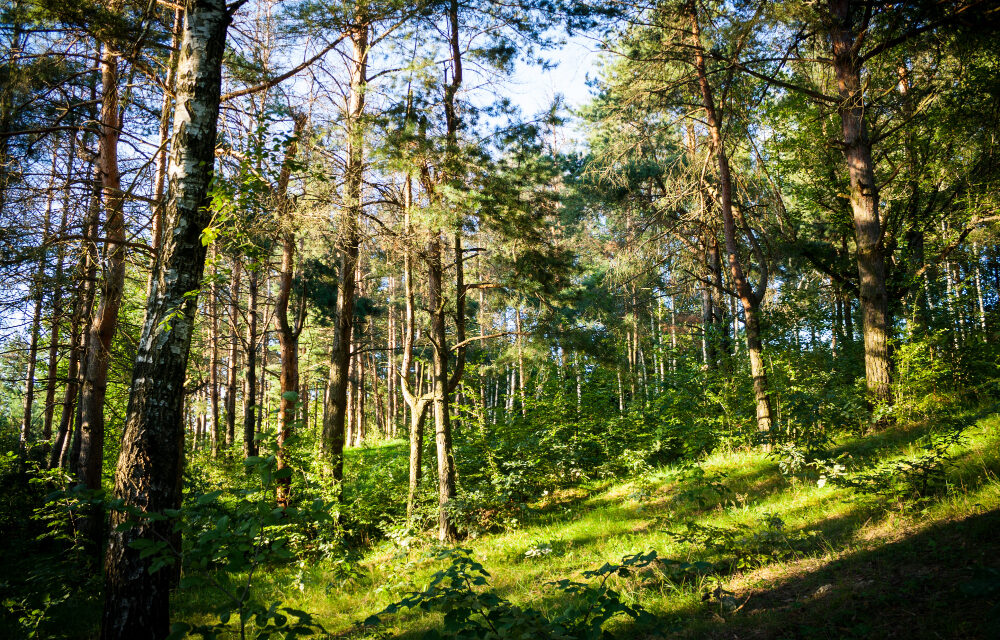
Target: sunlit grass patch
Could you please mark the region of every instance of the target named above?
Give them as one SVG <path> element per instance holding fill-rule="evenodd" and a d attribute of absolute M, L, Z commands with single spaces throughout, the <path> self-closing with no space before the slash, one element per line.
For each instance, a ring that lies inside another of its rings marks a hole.
<path fill-rule="evenodd" d="M 776 458 L 760 450 L 735 449 L 713 453 L 697 465 L 688 463 L 657 468 L 633 477 L 553 490 L 534 501 L 530 515 L 517 527 L 468 539 L 463 544 L 490 574 L 490 590 L 511 603 L 554 616 L 574 602 L 551 585 L 562 579 L 580 580 L 584 572 L 633 554 L 656 550 L 663 568 L 608 581 L 627 605 L 638 605 L 658 617 L 660 633 L 680 633 L 688 637 L 741 637 L 741 629 L 755 628 L 761 637 L 783 637 L 780 630 L 787 622 L 803 637 L 854 635 L 878 637 L 879 622 L 869 628 L 840 611 L 857 605 L 861 593 L 895 617 L 899 599 L 879 585 L 881 580 L 901 592 L 912 591 L 927 612 L 939 611 L 929 598 L 932 582 L 920 563 L 944 561 L 939 549 L 953 557 L 952 580 L 963 580 L 973 572 L 967 563 L 980 551 L 963 542 L 963 532 L 983 530 L 977 519 L 993 517 L 1000 509 L 1000 419 L 992 415 L 965 429 L 961 442 L 949 447 L 944 488 L 917 502 L 902 503 L 878 496 L 865 496 L 849 486 L 818 482 L 814 476 L 782 476 Z M 447 566 L 431 554 L 435 546 L 427 538 L 406 549 L 385 541 L 375 543 L 347 576 L 334 558 L 270 569 L 257 583 L 258 596 L 314 613 L 332 634 L 350 633 L 358 622 L 427 585 L 433 574 Z M 896 427 L 871 443 L 851 436 L 833 445 L 832 450 L 848 453 L 868 467 L 921 456 L 921 439 L 936 429 L 932 423 Z M 386 617 L 385 629 L 399 637 L 416 637 L 443 624 L 440 612 L 406 611 Z M 352 464 L 405 463 L 406 450 L 398 440 L 352 453 Z M 615 619 L 606 628 L 625 637 L 659 637 L 625 619 Z M 194 593 L 179 598 L 185 617 L 211 604 Z M 675 567 L 695 564 L 701 569 L 678 573 Z M 684 531 L 701 532 L 685 540 Z M 944 601 L 957 596 L 945 589 Z"/>

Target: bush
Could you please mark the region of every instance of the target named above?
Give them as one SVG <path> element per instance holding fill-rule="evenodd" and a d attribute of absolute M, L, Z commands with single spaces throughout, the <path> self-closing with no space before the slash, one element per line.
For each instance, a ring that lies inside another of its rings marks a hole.
<path fill-rule="evenodd" d="M 818 534 L 814 532 L 791 532 L 786 530 L 784 522 L 775 515 L 764 517 L 761 527 L 753 527 L 743 524 L 738 524 L 728 527 L 720 527 L 699 524 L 692 521 L 686 523 L 686 529 L 681 532 L 667 532 L 671 537 L 681 542 L 696 544 L 716 553 L 730 570 L 740 570 L 751 569 L 773 562 L 782 561 L 801 556 L 814 542 Z"/>
<path fill-rule="evenodd" d="M 603 636 L 603 626 L 612 618 L 623 616 L 642 622 L 651 622 L 651 616 L 639 606 L 625 604 L 619 593 L 608 586 L 609 579 L 614 576 L 625 577 L 656 562 L 656 552 L 627 556 L 618 564 L 606 564 L 596 570 L 582 573 L 589 582 L 581 582 L 564 579 L 548 584 L 572 598 L 556 615 L 549 616 L 536 609 L 520 607 L 497 595 L 489 586 L 490 574 L 473 558 L 469 549 L 456 548 L 437 551 L 437 558 L 450 561 L 448 567 L 436 573 L 424 590 L 411 592 L 364 622 L 365 627 L 376 627 L 382 624 L 382 617 L 407 609 L 444 612 L 443 628 L 426 633 L 425 638 L 455 638 L 485 640 L 544 638 L 572 640 L 595 640 Z"/>

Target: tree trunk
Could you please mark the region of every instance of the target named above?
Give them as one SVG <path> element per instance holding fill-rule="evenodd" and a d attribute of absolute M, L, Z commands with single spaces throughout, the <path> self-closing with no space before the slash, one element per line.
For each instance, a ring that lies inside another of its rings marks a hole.
<path fill-rule="evenodd" d="M 59 242 L 57 250 L 53 289 L 52 314 L 50 328 L 45 407 L 42 438 L 46 442 L 42 459 L 47 461 L 51 453 L 49 442 L 51 441 L 55 407 L 55 396 L 58 378 L 58 362 L 59 342 L 63 317 L 63 303 L 65 247 L 64 242 Z M 61 219 L 57 237 L 63 238 L 67 232 L 72 182 L 74 178 L 75 136 L 70 136 L 67 162 L 66 185 L 63 192 Z"/>
<path fill-rule="evenodd" d="M 981 273 L 981 257 L 977 243 L 973 243 L 972 252 L 974 283 L 976 288 L 977 300 L 978 321 L 983 340 L 987 337 L 987 329 L 985 305 L 984 300 L 983 279 Z"/>
<path fill-rule="evenodd" d="M 416 497 L 421 477 L 424 424 L 429 402 L 429 398 L 420 398 L 411 406 L 410 417 L 409 448 L 409 478 L 407 504 L 407 518 L 412 518 L 415 507 Z"/>
<path fill-rule="evenodd" d="M 411 368 L 416 327 L 413 273 L 413 248 L 408 246 L 405 250 L 403 265 L 405 315 L 401 363 L 398 372 L 401 394 L 409 409 L 410 424 L 409 435 L 409 478 L 407 502 L 407 518 L 412 520 L 422 471 L 423 433 L 427 407 L 432 398 L 423 395 L 422 382 L 422 373 L 418 365 L 413 384 L 410 383 Z M 406 176 L 404 193 L 404 228 L 407 237 L 412 243 L 413 229 L 409 219 L 412 205 L 412 177 Z"/>
<path fill-rule="evenodd" d="M 892 328 L 889 323 L 889 317 L 882 230 L 879 215 L 879 193 L 875 180 L 871 141 L 868 136 L 864 111 L 865 106 L 861 78 L 861 61 L 854 46 L 855 41 L 850 0 L 829 0 L 829 12 L 833 22 L 831 36 L 833 52 L 833 64 L 841 100 L 838 108 L 842 125 L 844 153 L 850 176 L 850 200 L 854 221 L 859 277 L 859 294 L 863 323 L 866 382 L 871 402 L 889 402 L 892 373 L 890 342 Z"/>
<path fill-rule="evenodd" d="M 286 441 L 291 435 L 296 416 L 296 408 L 300 402 L 298 337 L 303 323 L 289 319 L 289 304 L 295 272 L 296 239 L 291 214 L 292 203 L 287 200 L 287 192 L 291 171 L 291 163 L 297 152 L 297 141 L 305 128 L 306 119 L 296 115 L 292 140 L 287 149 L 277 186 L 277 196 L 285 228 L 282 234 L 282 255 L 278 293 L 275 305 L 275 319 L 279 339 L 281 367 L 279 376 L 280 392 L 277 467 L 279 471 L 288 467 L 284 446 Z M 277 506 L 287 508 L 292 478 L 279 476 L 276 497 Z"/>
<path fill-rule="evenodd" d="M 171 52 L 168 59 L 168 65 L 167 76 L 165 86 L 172 91 L 165 91 L 162 100 L 159 130 L 160 149 L 157 154 L 154 193 L 154 207 L 151 225 L 152 248 L 158 251 L 162 238 L 162 221 L 165 204 L 163 197 L 165 189 L 168 154 L 170 116 L 172 111 L 173 103 L 173 97 L 171 93 L 175 88 L 176 80 L 176 63 L 184 12 L 183 8 L 175 6 L 171 43 Z M 152 269 L 149 282 L 146 290 L 151 290 L 153 275 Z"/>
<path fill-rule="evenodd" d="M 388 303 L 387 340 L 386 401 L 386 437 L 393 439 L 397 437 L 396 402 L 396 389 L 395 380 L 396 352 L 395 291 L 395 277 L 389 277 Z"/>
<path fill-rule="evenodd" d="M 212 253 L 213 277 L 210 290 L 210 302 L 209 306 L 210 320 L 210 351 L 209 394 L 212 425 L 211 438 L 211 457 L 215 459 L 218 455 L 221 436 L 220 419 L 219 360 L 219 309 L 218 258 L 217 246 L 212 244 Z"/>
<path fill-rule="evenodd" d="M 206 253 L 201 234 L 210 221 L 207 193 L 213 170 L 221 83 L 221 69 L 230 14 L 222 0 L 189 0 L 178 65 L 177 105 L 171 148 L 164 240 L 156 261 L 156 275 L 138 348 L 115 482 L 115 497 L 127 507 L 149 514 L 180 507 L 180 474 L 182 463 L 184 382 L 197 301 L 189 292 L 200 289 Z M 131 544 L 138 540 L 171 541 L 174 523 L 168 520 L 141 523 L 121 530 L 117 527 L 129 519 L 121 510 L 112 516 L 112 532 L 106 558 L 105 605 L 101 631 L 102 640 L 163 639 L 170 633 L 169 595 L 172 571 L 149 572 L 153 558 L 143 558 Z"/>
<path fill-rule="evenodd" d="M 118 102 L 118 71 L 119 58 L 106 46 L 101 59 L 102 102 L 98 160 L 105 205 L 105 234 L 107 240 L 101 302 L 90 326 L 87 348 L 83 361 L 83 380 L 80 400 L 81 420 L 79 425 L 81 440 L 78 480 L 90 489 L 99 489 L 101 485 L 105 425 L 104 420 L 104 406 L 107 390 L 107 377 L 110 364 L 110 348 L 117 329 L 119 312 L 124 291 L 125 263 L 125 241 L 124 206 L 118 162 L 118 144 L 121 120 Z"/>
<path fill-rule="evenodd" d="M 731 346 L 729 331 L 729 324 L 726 317 L 726 308 L 723 303 L 726 298 L 726 293 L 723 286 L 723 277 L 719 243 L 714 231 L 709 240 L 708 263 L 712 275 L 713 289 L 713 313 L 714 327 L 713 336 L 717 342 L 714 349 L 716 359 L 720 357 L 720 352 L 725 357 L 731 354 Z"/>
<path fill-rule="evenodd" d="M 68 462 L 69 446 L 74 423 L 79 387 L 79 363 L 83 353 L 83 335 L 81 329 L 88 304 L 85 282 L 81 282 L 73 306 L 70 323 L 70 349 L 67 370 L 67 382 L 64 391 L 60 421 L 50 455 L 49 468 L 64 467 Z M 85 226 L 81 245 L 79 263 L 77 267 L 77 276 L 81 281 L 85 278 L 87 271 L 88 249 L 88 233 Z"/>
<path fill-rule="evenodd" d="M 433 357 L 432 390 L 434 406 L 435 441 L 437 457 L 439 512 L 438 539 L 443 542 L 455 540 L 458 534 L 447 513 L 447 503 L 454 498 L 456 492 L 454 463 L 452 451 L 449 409 L 448 360 L 445 301 L 443 294 L 443 267 L 441 239 L 439 234 L 435 234 L 427 249 L 428 263 L 428 302 L 431 319 L 430 335 Z"/>
<path fill-rule="evenodd" d="M 72 476 L 76 476 L 78 472 L 78 463 L 81 449 L 82 393 L 85 360 L 93 334 L 88 328 L 92 321 L 99 258 L 97 248 L 98 227 L 100 219 L 100 194 L 102 189 L 100 168 L 94 165 L 92 183 L 93 188 L 83 229 L 84 247 L 82 285 L 79 292 L 83 299 L 81 318 L 81 350 L 79 358 L 78 389 L 72 441 L 68 453 L 67 466 Z"/>
<path fill-rule="evenodd" d="M 348 34 L 352 48 L 352 61 L 350 94 L 346 118 L 347 140 L 344 197 L 341 219 L 341 243 L 338 267 L 338 291 L 336 307 L 336 318 L 324 415 L 322 447 L 331 465 L 333 483 L 339 487 L 343 477 L 343 455 L 348 407 L 347 398 L 351 357 L 350 348 L 353 331 L 356 284 L 355 276 L 361 241 L 360 227 L 362 212 L 362 192 L 364 168 L 364 124 L 361 119 L 364 112 L 369 46 L 369 24 L 363 23 L 358 25 Z M 342 495 L 338 487 L 338 497 Z"/>
<path fill-rule="evenodd" d="M 237 365 L 239 354 L 240 337 L 238 332 L 239 326 L 239 303 L 241 280 L 241 271 L 239 261 L 234 259 L 233 263 L 229 313 L 230 325 L 230 345 L 227 366 L 227 391 L 225 404 L 226 418 L 226 443 L 227 447 L 233 446 L 235 439 L 236 411 L 236 403 L 238 391 L 238 380 Z"/>
<path fill-rule="evenodd" d="M 48 188 L 48 196 L 44 214 L 41 257 L 37 266 L 31 290 L 34 301 L 28 352 L 28 358 L 22 421 L 19 439 L 19 454 L 22 464 L 26 462 L 29 443 L 32 439 L 31 430 L 34 399 L 35 376 L 38 346 L 41 328 L 42 309 L 44 298 L 44 283 L 48 254 L 47 246 L 50 236 L 51 217 L 58 156 L 57 150 L 53 147 L 51 173 Z"/>
<path fill-rule="evenodd" d="M 258 293 L 259 275 L 256 270 L 248 269 L 248 318 L 246 348 L 246 359 L 243 428 L 244 455 L 248 457 L 257 455 L 258 447 L 255 439 L 256 431 L 256 414 L 261 410 L 257 402 L 257 350 L 258 338 L 257 334 L 258 314 Z"/>
<path fill-rule="evenodd" d="M 702 357 L 703 363 L 708 370 L 714 370 L 715 366 L 715 362 L 714 347 L 711 342 L 711 335 L 713 324 L 713 319 L 712 288 L 707 279 L 711 276 L 710 272 L 706 274 L 705 281 L 700 284 L 701 294 L 702 320 Z"/>
<path fill-rule="evenodd" d="M 773 424 L 768 382 L 763 362 L 758 313 L 758 308 L 767 284 L 767 268 L 759 255 L 761 274 L 757 292 L 753 290 L 740 264 L 736 242 L 735 221 L 732 198 L 732 182 L 728 158 L 722 137 L 722 124 L 715 105 L 713 93 L 708 77 L 700 31 L 694 0 L 689 0 L 688 9 L 692 30 L 692 39 L 696 69 L 713 150 L 716 156 L 719 175 L 720 206 L 723 218 L 723 227 L 731 277 L 743 305 L 756 406 L 758 432 L 769 440 L 773 440 L 772 428 Z M 749 229 L 745 226 L 745 232 L 756 253 L 760 252 Z"/>
<path fill-rule="evenodd" d="M 523 341 L 522 320 L 520 306 L 519 303 L 514 309 L 517 352 L 518 388 L 518 398 L 522 417 L 526 417 L 526 388 Z"/>

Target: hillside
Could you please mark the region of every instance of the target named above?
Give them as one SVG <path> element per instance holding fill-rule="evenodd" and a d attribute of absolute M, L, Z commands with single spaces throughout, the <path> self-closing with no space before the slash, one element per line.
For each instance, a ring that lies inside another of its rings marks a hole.
<path fill-rule="evenodd" d="M 639 605 L 656 618 L 642 625 L 618 615 L 607 627 L 616 637 L 763 638 L 996 638 L 1000 589 L 1000 417 L 994 414 L 970 425 L 942 457 L 924 461 L 924 470 L 890 474 L 895 465 L 927 456 L 927 440 L 942 433 L 935 424 L 899 426 L 875 435 L 841 439 L 827 451 L 832 458 L 846 453 L 848 469 L 876 470 L 854 489 L 832 481 L 818 487 L 817 474 L 807 469 L 796 476 L 782 476 L 779 457 L 755 451 L 719 451 L 694 464 L 649 469 L 628 479 L 589 483 L 553 492 L 532 503 L 530 513 L 518 527 L 469 539 L 461 543 L 490 574 L 486 589 L 520 607 L 533 607 L 553 616 L 569 607 L 572 599 L 549 583 L 563 579 L 582 580 L 581 573 L 654 549 L 658 560 L 628 576 L 607 582 L 628 605 Z M 355 625 L 410 592 L 425 589 L 432 574 L 448 566 L 423 539 L 378 544 L 358 560 L 309 564 L 260 576 L 257 597 L 313 613 L 334 636 L 366 637 Z M 440 613 L 408 612 L 382 616 L 384 637 L 415 638 L 444 624 Z M 352 464 L 369 464 L 381 447 L 403 456 L 403 447 L 392 443 L 355 452 Z M 181 595 L 180 612 L 186 619 L 197 619 L 198 596 Z M 860 479 L 857 471 L 848 471 L 845 479 Z"/>

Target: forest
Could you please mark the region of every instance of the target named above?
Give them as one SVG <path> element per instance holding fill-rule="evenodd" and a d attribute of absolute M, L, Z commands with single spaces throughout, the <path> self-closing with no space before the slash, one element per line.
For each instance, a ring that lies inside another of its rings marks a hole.
<path fill-rule="evenodd" d="M 1000 6 L 988 0 L 638 0 L 1 0 L 0 19 L 0 637 L 13 639 L 350 638 L 505 639 L 1000 638 L 1000 126 Z"/>

